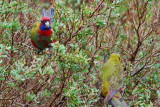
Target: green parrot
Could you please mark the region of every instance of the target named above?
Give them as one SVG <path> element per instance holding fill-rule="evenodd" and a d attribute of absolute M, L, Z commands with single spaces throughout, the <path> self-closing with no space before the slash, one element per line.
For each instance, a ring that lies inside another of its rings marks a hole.
<path fill-rule="evenodd" d="M 123 77 L 123 69 L 122 65 L 120 61 L 120 55 L 116 53 L 112 53 L 108 61 L 103 65 L 100 71 L 100 77 L 99 75 L 101 82 L 101 88 L 100 86 L 102 96 L 105 97 L 105 102 L 113 106 L 114 107 L 128 107 L 126 103 L 122 100 L 121 91 L 122 93 Z"/>

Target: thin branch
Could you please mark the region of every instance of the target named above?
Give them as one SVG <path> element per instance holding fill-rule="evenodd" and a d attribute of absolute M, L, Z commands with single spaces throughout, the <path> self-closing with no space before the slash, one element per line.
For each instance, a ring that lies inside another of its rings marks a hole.
<path fill-rule="evenodd" d="M 89 18 L 93 17 L 93 16 L 98 9 L 99 9 L 102 4 L 103 4 L 104 0 L 101 1 L 101 2 L 94 11 L 90 14 Z"/>

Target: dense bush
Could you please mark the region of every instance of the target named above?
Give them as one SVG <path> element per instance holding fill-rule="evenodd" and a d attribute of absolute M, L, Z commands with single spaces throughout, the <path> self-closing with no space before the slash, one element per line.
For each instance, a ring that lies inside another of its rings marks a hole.
<path fill-rule="evenodd" d="M 19 0 L 9 1 L 2 0 L 0 3 L 0 77 L 0 106 L 63 106 L 73 107 L 90 106 L 100 106 L 99 101 L 99 91 L 96 87 L 96 83 L 98 79 L 99 68 L 103 65 L 105 59 L 109 57 L 111 53 L 116 52 L 121 54 L 121 59 L 124 66 L 125 75 L 125 79 L 124 83 L 125 87 L 124 100 L 131 106 L 150 107 L 154 106 L 158 107 L 159 103 L 160 92 L 158 90 L 160 87 L 159 75 L 160 62 L 159 64 L 160 44 L 160 27 L 159 29 L 160 21 L 160 11 L 159 6 L 160 2 L 149 0 L 134 0 L 130 1 L 124 0 L 118 0 L 114 1 L 110 0 L 95 0 L 95 2 L 84 2 L 77 0 L 68 0 L 68 2 L 60 1 L 55 2 L 55 19 L 52 24 L 53 32 L 54 30 L 53 38 L 58 40 L 53 46 L 52 58 L 49 60 L 45 52 L 41 55 L 36 55 L 35 50 L 32 46 L 29 37 L 29 31 L 35 21 L 36 23 L 41 18 L 39 8 L 40 4 L 37 2 L 19 2 Z"/>

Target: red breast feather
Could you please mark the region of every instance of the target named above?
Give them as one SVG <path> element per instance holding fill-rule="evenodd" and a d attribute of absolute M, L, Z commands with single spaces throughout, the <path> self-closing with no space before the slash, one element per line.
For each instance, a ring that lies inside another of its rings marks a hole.
<path fill-rule="evenodd" d="M 38 30 L 38 32 L 39 34 L 47 37 L 51 37 L 52 33 L 52 30 L 48 30 L 42 31 L 43 30 Z"/>

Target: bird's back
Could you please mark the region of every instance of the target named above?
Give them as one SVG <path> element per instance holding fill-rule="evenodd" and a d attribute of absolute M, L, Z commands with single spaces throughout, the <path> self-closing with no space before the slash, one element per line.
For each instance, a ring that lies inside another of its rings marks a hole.
<path fill-rule="evenodd" d="M 103 65 L 103 67 L 101 69 L 100 76 L 101 82 L 102 80 L 102 88 L 101 86 L 102 93 L 103 97 L 104 96 L 108 93 L 109 87 L 111 84 L 115 84 L 116 80 L 117 82 L 119 78 L 115 78 L 119 76 L 119 70 L 121 69 L 121 65 L 120 62 L 118 62 L 114 60 L 111 58 Z M 119 88 L 119 86 L 115 86 L 115 88 Z"/>
<path fill-rule="evenodd" d="M 114 61 L 113 61 L 109 59 L 103 66 L 101 69 L 100 77 L 103 81 L 104 80 L 114 74 L 115 70 L 114 65 L 115 65 Z"/>

